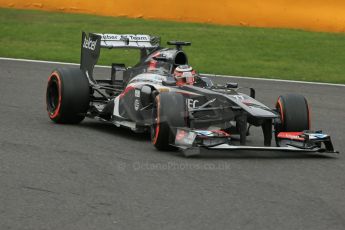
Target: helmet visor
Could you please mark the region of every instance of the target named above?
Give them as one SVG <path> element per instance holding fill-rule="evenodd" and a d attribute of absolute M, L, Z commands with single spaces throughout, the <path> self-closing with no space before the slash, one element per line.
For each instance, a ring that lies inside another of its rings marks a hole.
<path fill-rule="evenodd" d="M 186 79 L 186 83 L 188 84 L 192 84 L 194 81 L 194 77 L 192 73 L 193 72 L 183 72 L 182 77 Z"/>

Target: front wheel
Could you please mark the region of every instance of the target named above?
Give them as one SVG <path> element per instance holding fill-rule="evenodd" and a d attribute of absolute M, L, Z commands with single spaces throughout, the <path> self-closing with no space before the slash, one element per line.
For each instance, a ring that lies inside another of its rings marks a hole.
<path fill-rule="evenodd" d="M 183 95 L 174 93 L 161 93 L 156 96 L 152 113 L 151 139 L 153 145 L 159 150 L 172 150 L 175 148 L 170 145 L 174 140 L 176 132 L 176 127 L 186 127 L 186 104 Z"/>
<path fill-rule="evenodd" d="M 310 129 L 310 114 L 309 107 L 307 101 L 304 96 L 296 94 L 289 94 L 280 96 L 279 97 L 276 104 L 276 108 L 280 116 L 281 123 L 276 126 L 276 130 L 280 132 L 299 132 Z"/>

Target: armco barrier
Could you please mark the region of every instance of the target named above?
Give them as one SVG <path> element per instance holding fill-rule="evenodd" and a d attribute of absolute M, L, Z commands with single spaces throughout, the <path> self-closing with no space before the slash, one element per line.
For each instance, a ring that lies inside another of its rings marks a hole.
<path fill-rule="evenodd" d="M 84 13 L 109 16 L 123 16 L 136 18 L 159 19 L 181 21 L 211 23 L 215 24 L 266 27 L 295 28 L 319 31 L 341 32 L 345 32 L 345 0 L 244 0 L 215 0 L 211 1 L 189 0 L 103 0 L 101 1 L 91 0 L 0 0 L 0 7 L 7 7 L 25 9 L 38 9 L 67 12 Z"/>

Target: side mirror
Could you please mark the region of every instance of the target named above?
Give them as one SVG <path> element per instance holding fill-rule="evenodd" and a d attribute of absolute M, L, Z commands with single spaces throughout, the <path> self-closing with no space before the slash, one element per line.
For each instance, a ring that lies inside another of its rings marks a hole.
<path fill-rule="evenodd" d="M 214 87 L 214 85 L 211 79 L 207 77 L 200 77 L 202 81 L 206 84 L 206 87 L 211 88 L 213 85 Z"/>
<path fill-rule="evenodd" d="M 238 83 L 231 82 L 227 82 L 226 84 L 226 88 L 238 88 Z"/>

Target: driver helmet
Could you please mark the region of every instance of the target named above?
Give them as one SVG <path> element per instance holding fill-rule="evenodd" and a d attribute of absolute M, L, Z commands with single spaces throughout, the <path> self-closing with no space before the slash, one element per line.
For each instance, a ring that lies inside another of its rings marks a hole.
<path fill-rule="evenodd" d="M 173 75 L 176 81 L 176 85 L 178 86 L 187 85 L 193 85 L 195 80 L 195 77 L 196 73 L 191 66 L 187 65 L 179 65 L 174 71 Z"/>

